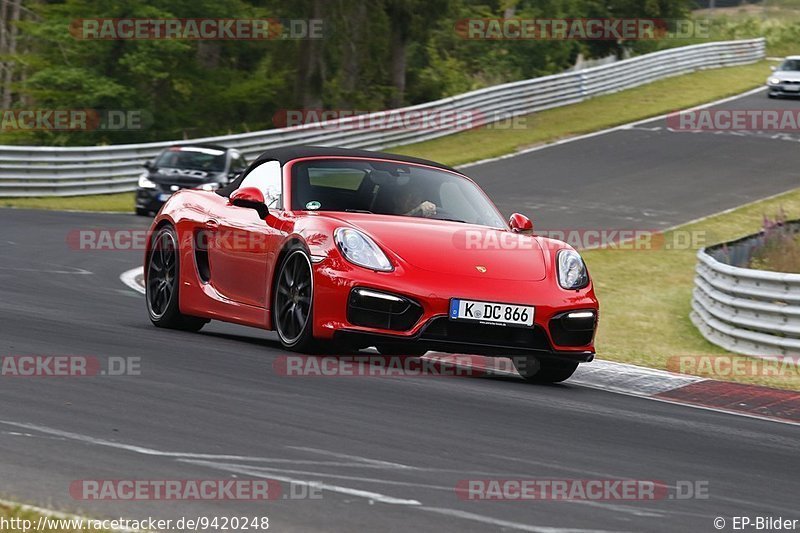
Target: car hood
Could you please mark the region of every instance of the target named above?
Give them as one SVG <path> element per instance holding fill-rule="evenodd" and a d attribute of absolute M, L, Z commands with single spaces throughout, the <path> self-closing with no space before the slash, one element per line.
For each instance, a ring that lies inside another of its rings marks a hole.
<path fill-rule="evenodd" d="M 543 252 L 537 238 L 515 234 L 508 231 L 461 223 L 419 218 L 345 213 L 334 217 L 368 234 L 382 247 L 394 253 L 413 267 L 442 274 L 511 281 L 541 281 L 547 276 L 547 270 Z"/>
<path fill-rule="evenodd" d="M 776 78 L 782 81 L 800 81 L 800 71 L 775 71 L 771 77 L 770 75 L 770 79 Z"/>

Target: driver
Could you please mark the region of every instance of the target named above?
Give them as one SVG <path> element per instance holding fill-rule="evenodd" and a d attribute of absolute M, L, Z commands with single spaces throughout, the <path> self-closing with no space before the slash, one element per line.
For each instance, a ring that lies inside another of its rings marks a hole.
<path fill-rule="evenodd" d="M 422 192 L 410 183 L 398 191 L 397 204 L 397 213 L 407 216 L 420 216 L 428 218 L 435 216 L 437 212 L 436 204 L 430 201 L 426 200 Z"/>

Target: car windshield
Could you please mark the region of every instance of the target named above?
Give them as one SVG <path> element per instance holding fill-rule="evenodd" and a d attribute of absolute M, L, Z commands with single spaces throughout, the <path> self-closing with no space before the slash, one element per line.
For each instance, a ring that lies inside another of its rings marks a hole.
<path fill-rule="evenodd" d="M 800 59 L 790 59 L 792 60 L 787 60 L 780 66 L 779 70 L 784 71 L 800 71 Z"/>
<path fill-rule="evenodd" d="M 210 148 L 194 147 L 181 147 L 179 148 L 172 148 L 163 152 L 156 161 L 155 166 L 161 168 L 176 168 L 183 169 L 200 170 L 208 172 L 224 172 L 226 159 L 224 151 Z"/>
<path fill-rule="evenodd" d="M 316 160 L 296 163 L 292 168 L 292 210 L 310 210 L 363 212 L 396 216 L 420 217 L 469 223 L 505 229 L 505 224 L 494 206 L 477 186 L 469 180 L 450 172 L 406 163 L 365 160 Z"/>

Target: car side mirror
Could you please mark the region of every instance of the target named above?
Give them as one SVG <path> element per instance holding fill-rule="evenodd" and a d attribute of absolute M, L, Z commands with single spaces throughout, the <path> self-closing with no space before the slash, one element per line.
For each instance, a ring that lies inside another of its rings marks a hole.
<path fill-rule="evenodd" d="M 151 161 L 147 161 L 142 165 L 145 169 L 149 170 L 153 170 L 155 168 L 152 162 Z"/>
<path fill-rule="evenodd" d="M 252 187 L 239 188 L 231 194 L 229 200 L 229 204 L 239 207 L 254 209 L 258 211 L 259 215 L 262 219 L 267 217 L 269 212 L 263 193 L 258 188 Z"/>
<path fill-rule="evenodd" d="M 531 220 L 527 217 L 519 213 L 514 213 L 510 218 L 509 222 L 512 232 L 522 234 L 533 234 L 533 224 Z"/>

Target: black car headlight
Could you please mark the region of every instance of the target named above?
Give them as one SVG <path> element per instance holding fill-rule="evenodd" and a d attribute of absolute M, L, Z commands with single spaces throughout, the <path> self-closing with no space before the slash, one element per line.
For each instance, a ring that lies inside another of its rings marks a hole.
<path fill-rule="evenodd" d="M 589 282 L 588 271 L 579 253 L 573 250 L 565 249 L 560 251 L 557 256 L 558 274 L 559 285 L 563 288 L 569 290 L 575 290 L 583 288 L 587 286 Z"/>

